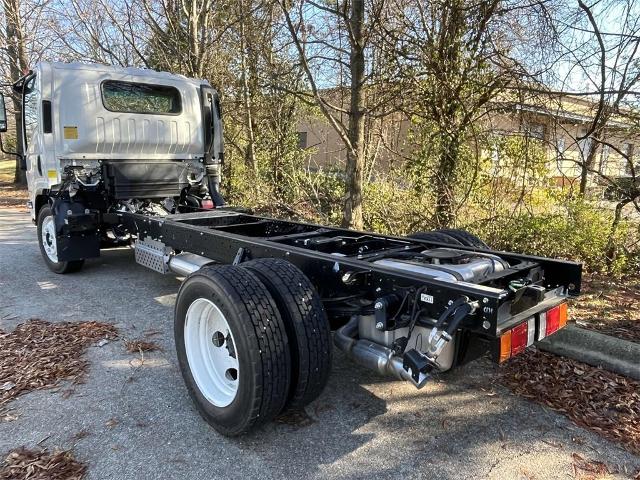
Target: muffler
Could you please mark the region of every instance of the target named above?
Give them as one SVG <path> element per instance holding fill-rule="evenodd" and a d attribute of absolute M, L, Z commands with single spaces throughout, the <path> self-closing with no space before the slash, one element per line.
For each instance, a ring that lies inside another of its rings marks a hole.
<path fill-rule="evenodd" d="M 171 256 L 168 262 L 168 268 L 175 273 L 182 276 L 186 276 L 198 270 L 207 264 L 214 263 L 211 259 L 198 255 L 186 252 Z"/>
<path fill-rule="evenodd" d="M 422 388 L 430 377 L 420 371 L 417 382 L 413 377 L 411 373 L 403 368 L 403 359 L 394 354 L 392 350 L 379 344 L 358 338 L 358 317 L 354 316 L 346 325 L 336 331 L 334 338 L 334 344 L 356 363 L 364 367 L 378 372 L 383 375 L 391 375 L 399 379 L 408 381 L 418 388 Z"/>

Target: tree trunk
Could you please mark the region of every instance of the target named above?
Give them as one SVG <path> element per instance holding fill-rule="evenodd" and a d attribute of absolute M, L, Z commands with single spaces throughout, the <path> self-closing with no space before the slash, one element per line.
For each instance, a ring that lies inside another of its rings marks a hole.
<path fill-rule="evenodd" d="M 348 135 L 351 147 L 347 149 L 346 174 L 346 190 L 342 226 L 346 228 L 363 229 L 362 195 L 364 164 L 364 139 L 365 127 L 363 105 L 364 107 L 364 88 L 365 66 L 363 29 L 365 5 L 363 0 L 351 0 L 351 13 L 349 21 L 352 35 L 351 41 L 350 68 L 351 77 L 349 122 L 348 127 Z"/>
<path fill-rule="evenodd" d="M 10 73 L 12 81 L 15 81 L 28 69 L 24 36 L 20 15 L 20 5 L 19 0 L 3 0 L 6 23 L 7 51 L 9 61 Z M 23 154 L 22 141 L 22 128 L 21 99 L 13 93 L 12 97 L 14 109 L 14 116 L 16 131 L 16 150 L 19 154 Z M 26 172 L 21 170 L 19 158 L 17 156 L 14 177 L 14 183 L 21 185 L 26 185 Z"/>
<path fill-rule="evenodd" d="M 245 161 L 247 166 L 253 173 L 257 173 L 255 153 L 255 139 L 252 114 L 252 105 L 251 94 L 248 77 L 247 51 L 246 30 L 244 17 L 243 16 L 240 25 L 241 72 L 241 83 L 243 103 L 245 114 L 245 125 L 247 136 L 247 144 L 245 154 Z"/>
<path fill-rule="evenodd" d="M 615 239 L 622 217 L 623 208 L 633 200 L 629 199 L 625 199 L 616 204 L 614 218 L 610 230 L 607 248 L 607 261 L 609 273 L 613 273 L 615 261 L 617 258 L 617 247 L 615 243 Z"/>
<path fill-rule="evenodd" d="M 589 138 L 584 140 L 590 142 L 586 159 L 584 159 L 581 168 L 580 177 L 579 194 L 582 198 L 585 196 L 587 188 L 590 170 L 593 170 L 595 166 L 595 161 L 598 150 L 599 140 L 601 140 L 602 134 L 602 129 L 597 129 Z"/>
<path fill-rule="evenodd" d="M 456 166 L 458 162 L 459 142 L 457 139 L 453 138 L 445 142 L 438 162 L 435 181 L 436 199 L 436 203 L 434 219 L 437 226 L 443 228 L 452 226 L 455 222 L 455 198 Z"/>

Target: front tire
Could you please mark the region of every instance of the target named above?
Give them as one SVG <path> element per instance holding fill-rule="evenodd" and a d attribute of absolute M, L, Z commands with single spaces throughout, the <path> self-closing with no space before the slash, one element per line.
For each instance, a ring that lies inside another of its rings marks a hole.
<path fill-rule="evenodd" d="M 190 275 L 182 284 L 176 300 L 174 330 L 177 354 L 181 371 L 189 393 L 202 417 L 220 433 L 229 436 L 242 434 L 270 420 L 281 412 L 288 397 L 291 374 L 291 362 L 288 340 L 281 316 L 271 294 L 252 272 L 236 266 L 208 266 Z"/>
<path fill-rule="evenodd" d="M 41 253 L 49 269 L 54 272 L 60 274 L 72 273 L 80 270 L 84 264 L 84 260 L 65 261 L 58 261 L 57 254 L 57 249 L 55 223 L 51 208 L 47 205 L 42 207 L 38 213 L 37 222 L 37 234 Z"/>

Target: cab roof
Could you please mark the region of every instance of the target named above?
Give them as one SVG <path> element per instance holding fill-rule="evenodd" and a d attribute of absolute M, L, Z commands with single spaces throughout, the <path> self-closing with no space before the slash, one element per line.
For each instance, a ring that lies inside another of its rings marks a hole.
<path fill-rule="evenodd" d="M 58 70 L 89 70 L 95 72 L 119 74 L 126 74 L 137 77 L 147 77 L 151 79 L 179 81 L 192 83 L 196 85 L 200 85 L 207 82 L 205 80 L 190 78 L 183 75 L 149 69 L 133 67 L 128 67 L 112 66 L 95 63 L 73 62 L 39 62 L 36 66 L 36 70 L 41 66 L 48 66 L 53 69 Z"/>

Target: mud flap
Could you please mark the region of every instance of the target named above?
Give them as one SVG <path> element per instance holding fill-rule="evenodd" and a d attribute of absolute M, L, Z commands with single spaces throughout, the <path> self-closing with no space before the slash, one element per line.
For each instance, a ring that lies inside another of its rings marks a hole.
<path fill-rule="evenodd" d="M 56 197 L 52 207 L 56 229 L 56 236 L 58 261 L 70 261 L 98 257 L 100 253 L 100 242 L 98 213 L 86 209 L 82 203 Z"/>

